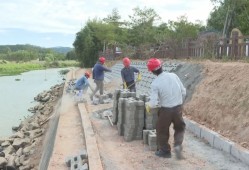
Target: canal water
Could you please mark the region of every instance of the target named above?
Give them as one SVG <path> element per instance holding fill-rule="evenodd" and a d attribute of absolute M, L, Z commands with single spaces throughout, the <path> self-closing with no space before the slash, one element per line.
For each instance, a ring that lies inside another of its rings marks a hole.
<path fill-rule="evenodd" d="M 12 126 L 18 126 L 23 119 L 29 115 L 33 115 L 27 110 L 31 107 L 39 103 L 34 101 L 34 97 L 45 90 L 49 90 L 53 86 L 57 84 L 61 84 L 63 81 L 63 76 L 59 74 L 60 69 L 47 69 L 45 70 L 39 70 L 26 72 L 21 74 L 22 75 L 0 77 L 0 137 L 5 137 L 9 136 L 13 133 L 12 130 Z"/>

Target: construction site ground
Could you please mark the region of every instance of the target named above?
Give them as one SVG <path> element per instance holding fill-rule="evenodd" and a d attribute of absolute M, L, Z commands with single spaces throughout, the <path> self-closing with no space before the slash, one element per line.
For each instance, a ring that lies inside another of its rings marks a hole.
<path fill-rule="evenodd" d="M 201 124 L 219 133 L 245 148 L 249 149 L 249 81 L 248 77 L 249 73 L 249 64 L 245 63 L 235 62 L 223 63 L 207 61 L 195 62 L 197 61 L 183 61 L 201 65 L 203 70 L 197 73 L 202 75 L 202 79 L 193 90 L 192 98 L 184 104 L 184 116 Z M 137 140 L 126 143 L 123 137 L 118 135 L 118 131 L 116 126 L 111 126 L 109 120 L 98 116 L 95 111 L 111 108 L 113 103 L 95 105 L 91 104 L 90 98 L 86 94 L 87 103 L 79 105 L 84 107 L 90 119 L 97 145 L 103 169 L 121 170 L 134 169 L 144 170 L 161 169 L 244 169 L 249 169 L 249 166 L 226 153 L 213 148 L 203 140 L 196 137 L 191 133 L 186 131 L 183 147 L 184 147 L 183 153 L 184 159 L 178 161 L 174 156 L 174 151 L 172 151 L 173 156 L 169 159 L 161 158 L 155 156 L 153 151 L 150 151 L 148 146 L 143 144 L 143 140 Z M 50 149 L 52 153 L 48 166 L 49 170 L 68 169 L 65 163 L 66 157 L 77 155 L 83 149 L 91 146 L 86 146 L 85 137 L 79 106 L 74 100 L 72 95 L 64 93 L 62 98 L 60 110 L 58 113 L 59 118 L 60 116 L 56 133 L 49 128 L 46 135 L 48 139 L 49 134 L 55 137 L 54 145 L 43 147 L 43 150 Z M 115 89 L 120 88 L 121 79 L 105 83 L 105 91 L 113 93 Z M 67 76 L 67 80 L 74 78 L 78 78 L 84 74 L 85 69 L 77 69 L 74 76 L 72 70 Z M 173 144 L 173 131 L 171 131 L 170 143 Z M 196 70 L 191 70 L 187 76 L 189 76 Z M 90 83 L 94 86 L 93 80 L 91 78 Z M 53 127 L 53 119 L 49 125 Z"/>

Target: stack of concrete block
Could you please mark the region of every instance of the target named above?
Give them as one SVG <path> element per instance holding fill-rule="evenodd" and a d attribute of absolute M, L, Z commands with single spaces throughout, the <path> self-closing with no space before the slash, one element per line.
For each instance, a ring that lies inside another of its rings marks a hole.
<path fill-rule="evenodd" d="M 149 97 L 146 95 L 139 95 L 139 98 L 136 98 L 136 93 L 121 89 L 117 89 L 114 93 L 112 122 L 117 125 L 118 131 L 119 136 L 124 136 L 125 141 L 129 141 L 142 139 L 143 135 L 143 129 L 147 129 L 151 130 L 156 128 L 157 114 L 158 109 L 151 109 L 151 114 L 146 113 L 145 108 L 145 102 L 149 102 Z"/>
<path fill-rule="evenodd" d="M 156 128 L 156 123 L 158 119 L 158 110 L 160 109 L 156 108 L 151 108 L 150 113 L 147 113 L 146 111 L 145 125 L 145 129 L 151 130 Z"/>
<path fill-rule="evenodd" d="M 114 93 L 113 100 L 113 109 L 112 114 L 113 112 L 112 119 L 113 124 L 117 125 L 115 124 L 117 124 L 118 116 L 118 106 L 120 94 L 121 89 L 120 91 L 120 89 L 116 89 Z"/>
<path fill-rule="evenodd" d="M 145 126 L 144 128 L 148 130 L 151 130 L 156 128 L 156 123 L 158 119 L 158 108 L 151 108 L 151 112 L 150 110 L 151 113 L 147 113 L 146 109 L 144 115 L 145 119 L 144 122 Z M 141 95 L 143 94 L 139 95 L 139 99 L 145 102 L 145 103 L 149 101 L 149 97 L 146 95 Z"/>
<path fill-rule="evenodd" d="M 157 139 L 156 130 L 143 130 L 143 140 L 144 144 L 145 144 L 149 145 L 149 149 L 152 151 L 156 151 L 157 149 Z"/>
<path fill-rule="evenodd" d="M 113 124 L 115 124 L 116 125 L 118 121 L 118 115 L 119 111 L 118 106 L 119 108 L 118 104 L 119 106 L 119 100 L 120 96 L 122 98 L 134 97 L 134 98 L 136 97 L 136 93 L 134 92 L 129 92 L 129 90 L 123 89 L 116 89 L 114 93 L 113 100 L 113 111 L 112 120 Z"/>
<path fill-rule="evenodd" d="M 144 101 L 140 100 L 136 98 L 136 93 L 134 92 L 130 92 L 126 90 L 116 90 L 114 94 L 113 109 L 113 113 L 112 120 L 114 124 L 117 124 L 118 132 L 119 135 L 124 136 L 125 141 L 130 141 L 135 140 L 142 139 L 142 133 L 144 126 L 144 109 L 145 109 L 144 105 Z"/>
<path fill-rule="evenodd" d="M 101 104 L 103 104 L 110 103 L 112 99 L 113 95 L 111 93 L 107 93 L 109 94 L 97 95 L 93 96 L 93 99 L 92 104 L 96 105 Z"/>
<path fill-rule="evenodd" d="M 125 141 L 139 140 L 142 139 L 142 136 L 144 124 L 144 102 L 140 100 L 137 100 L 133 98 L 128 98 L 128 100 L 125 100 L 126 111 L 122 113 L 124 113 L 123 130 L 124 128 L 124 137 Z"/>
<path fill-rule="evenodd" d="M 117 122 L 118 134 L 121 136 L 125 135 L 124 134 L 124 128 L 125 120 L 124 115 L 125 117 L 126 107 L 127 107 L 126 104 L 128 102 L 125 102 L 129 99 L 125 98 L 119 98 L 118 107 L 118 111 L 116 116 L 117 118 Z"/>
<path fill-rule="evenodd" d="M 99 98 L 99 103 L 102 104 L 110 103 L 111 101 L 112 95 L 110 94 L 102 94 L 104 95 L 100 95 Z"/>

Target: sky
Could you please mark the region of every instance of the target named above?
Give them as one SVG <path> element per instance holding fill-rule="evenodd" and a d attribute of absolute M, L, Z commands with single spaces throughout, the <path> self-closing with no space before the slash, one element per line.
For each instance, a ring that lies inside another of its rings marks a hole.
<path fill-rule="evenodd" d="M 175 21 L 179 17 L 184 15 L 188 17 L 188 21 L 193 22 L 199 20 L 206 24 L 209 14 L 212 10 L 213 6 L 210 0 L 38 0 L 1 0 L 0 5 L 0 45 L 29 44 L 47 48 L 52 47 L 73 47 L 73 43 L 75 39 L 76 33 L 80 31 L 85 25 L 88 19 L 92 19 L 97 18 L 102 19 L 111 14 L 113 9 L 116 8 L 121 16 L 121 20 L 129 20 L 128 16 L 133 14 L 133 9 L 137 7 L 141 9 L 146 8 L 153 8 L 161 18 L 162 23 L 171 20 Z"/>

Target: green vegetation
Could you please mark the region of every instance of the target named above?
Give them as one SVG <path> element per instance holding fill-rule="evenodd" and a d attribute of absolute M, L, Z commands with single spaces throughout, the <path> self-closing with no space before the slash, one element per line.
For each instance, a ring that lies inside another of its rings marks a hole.
<path fill-rule="evenodd" d="M 73 56 L 77 56 L 76 57 L 82 67 L 91 67 L 96 61 L 99 55 L 106 52 L 107 50 L 115 52 L 116 47 L 120 47 L 122 50 L 122 56 L 129 56 L 133 58 L 143 59 L 141 58 L 151 57 L 150 48 L 155 47 L 167 46 L 173 56 L 170 57 L 175 57 L 179 49 L 183 47 L 185 42 L 195 39 L 202 33 L 212 32 L 218 36 L 222 34 L 228 37 L 233 28 L 239 28 L 245 36 L 249 34 L 248 24 L 249 18 L 249 0 L 209 0 L 213 2 L 214 7 L 209 16 L 207 25 L 205 25 L 199 21 L 194 22 L 196 23 L 189 22 L 186 16 L 179 16 L 176 21 L 169 20 L 168 22 L 161 21 L 161 17 L 157 14 L 155 10 L 151 8 L 134 8 L 132 14 L 128 15 L 129 19 L 128 21 L 122 20 L 117 9 L 113 9 L 112 13 L 105 18 L 101 19 L 93 18 L 95 19 L 89 19 L 83 28 L 77 33 L 76 38 L 73 44 L 75 49 Z M 205 57 L 212 57 L 212 53 L 209 52 Z M 212 43 L 209 47 L 213 47 Z"/>
<path fill-rule="evenodd" d="M 73 50 L 70 51 L 68 50 L 71 48 L 68 48 L 59 47 L 48 49 L 30 45 L 1 45 L 0 48 L 0 76 L 9 75 L 13 75 L 32 70 L 51 68 L 76 67 L 74 66 L 78 67 L 79 63 L 75 60 L 75 54 Z M 70 52 L 64 53 L 67 51 L 68 51 Z M 66 60 L 69 59 L 71 60 Z"/>
<path fill-rule="evenodd" d="M 160 17 L 156 12 L 156 11 L 150 8 L 145 8 L 141 9 L 137 7 L 133 9 L 133 14 L 129 15 L 130 21 L 122 21 L 117 9 L 114 9 L 110 15 L 105 18 L 101 20 L 97 19 L 88 20 L 85 27 L 77 33 L 76 38 L 73 44 L 75 48 L 75 53 L 77 58 L 80 62 L 82 67 L 91 67 L 96 61 L 99 55 L 99 51 L 103 51 L 103 52 L 107 49 L 114 51 L 116 47 L 121 47 L 123 56 L 128 55 L 135 58 L 140 58 L 139 55 L 129 53 L 129 49 L 138 50 L 145 46 L 149 47 L 155 45 L 159 46 L 166 43 L 171 47 L 172 51 L 176 52 L 184 38 L 190 38 L 188 37 L 196 38 L 199 32 L 205 30 L 205 28 L 200 22 L 194 23 L 188 22 L 187 18 L 184 16 L 179 17 L 177 21 L 169 21 L 166 23 L 162 22 L 159 25 Z"/>
<path fill-rule="evenodd" d="M 41 62 L 35 61 L 37 62 L 18 63 L 12 62 L 0 61 L 0 76 L 4 76 L 20 74 L 20 73 L 33 70 L 45 69 L 50 68 L 57 68 L 74 67 L 78 67 L 79 65 L 80 64 L 76 61 L 66 60 L 68 61 L 61 61 L 45 62 Z"/>
<path fill-rule="evenodd" d="M 0 76 L 13 75 L 20 74 L 20 73 L 32 70 L 44 69 L 44 66 L 40 64 L 32 63 L 8 63 L 6 64 L 0 64 Z"/>
<path fill-rule="evenodd" d="M 0 60 L 14 61 L 17 62 L 25 62 L 33 60 L 37 60 L 41 61 L 48 60 L 52 61 L 61 60 L 65 60 L 66 58 L 66 54 L 59 52 L 58 48 L 51 49 L 47 48 L 43 48 L 35 46 L 29 45 L 1 45 L 0 48 Z"/>
<path fill-rule="evenodd" d="M 248 35 L 249 33 L 248 25 L 249 19 L 249 1 L 247 0 L 210 0 L 212 1 L 214 5 L 214 9 L 210 12 L 210 16 L 208 20 L 207 26 L 208 28 L 217 30 L 224 33 L 226 37 L 229 37 L 229 34 L 233 28 L 237 28 L 241 30 L 244 35 Z"/>

